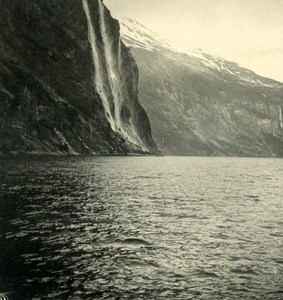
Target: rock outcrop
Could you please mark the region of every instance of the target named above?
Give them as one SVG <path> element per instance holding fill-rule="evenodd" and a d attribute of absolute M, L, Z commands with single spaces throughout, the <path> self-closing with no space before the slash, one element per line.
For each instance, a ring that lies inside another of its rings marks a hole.
<path fill-rule="evenodd" d="M 120 39 L 119 24 L 112 16 L 101 0 L 40 0 L 36 1 L 24 0 L 1 0 L 0 41 L 0 154 L 19 153 L 60 153 L 127 154 L 156 152 L 157 148 L 152 138 L 148 118 L 138 99 L 138 68 L 130 53 Z"/>
<path fill-rule="evenodd" d="M 139 89 L 140 99 L 148 114 L 152 127 L 152 133 L 158 147 L 164 154 L 177 155 L 195 155 L 246 156 L 283 157 L 283 138 L 282 119 L 283 97 L 283 83 L 262 77 L 234 63 L 217 56 L 206 53 L 199 48 L 188 53 L 181 53 L 175 50 L 155 34 L 134 20 L 125 19 L 120 22 L 123 41 L 129 46 L 140 70 L 140 82 Z"/>

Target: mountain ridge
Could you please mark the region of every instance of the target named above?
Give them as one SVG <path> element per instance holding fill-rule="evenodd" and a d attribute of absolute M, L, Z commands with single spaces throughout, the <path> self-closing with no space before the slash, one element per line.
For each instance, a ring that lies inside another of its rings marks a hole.
<path fill-rule="evenodd" d="M 200 48 L 193 49 L 189 51 L 179 51 L 170 46 L 169 42 L 165 41 L 158 35 L 137 21 L 133 19 L 129 18 L 123 18 L 120 22 L 121 33 L 124 40 L 128 47 L 138 48 L 142 48 L 151 51 L 158 51 L 167 55 L 173 59 L 176 58 L 171 54 L 165 52 L 171 52 L 178 55 L 182 55 L 187 56 L 198 59 L 202 66 L 206 66 L 221 71 L 221 70 L 230 74 L 237 76 L 237 73 L 232 72 L 227 66 L 223 66 L 223 63 L 235 68 L 240 68 L 248 73 L 255 75 L 259 78 L 272 82 L 273 84 L 262 83 L 264 86 L 277 87 L 283 87 L 283 83 L 277 80 L 267 77 L 258 74 L 252 70 L 241 65 L 231 60 L 227 60 L 220 56 L 216 54 L 212 54 L 205 51 Z M 260 85 L 261 83 L 256 81 L 251 81 L 249 82 Z M 135 28 L 135 33 L 139 33 L 136 36 L 132 34 Z M 155 39 L 156 43 L 151 44 Z M 155 47 L 159 44 L 159 48 Z M 151 43 L 148 43 L 149 40 Z"/>
<path fill-rule="evenodd" d="M 173 155 L 195 155 L 283 157 L 283 134 L 279 119 L 280 111 L 283 106 L 283 84 L 275 80 L 263 77 L 248 69 L 242 67 L 238 64 L 207 53 L 199 49 L 193 50 L 189 53 L 181 53 L 175 50 L 165 42 L 160 41 L 160 37 L 135 21 L 124 19 L 120 21 L 122 39 L 130 49 L 138 64 L 140 75 L 139 93 L 141 101 L 147 112 L 152 126 L 153 135 L 158 147 L 164 154 Z"/>

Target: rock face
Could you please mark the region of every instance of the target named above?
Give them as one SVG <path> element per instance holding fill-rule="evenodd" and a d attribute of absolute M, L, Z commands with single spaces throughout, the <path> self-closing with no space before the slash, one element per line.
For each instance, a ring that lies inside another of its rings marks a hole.
<path fill-rule="evenodd" d="M 151 135 L 151 130 L 148 118 L 138 99 L 138 72 L 137 65 L 126 47 L 120 40 L 119 23 L 112 18 L 108 10 L 100 0 L 40 0 L 36 1 L 22 0 L 1 0 L 0 43 L 0 153 L 75 153 L 120 154 L 155 152 L 157 149 Z"/>
<path fill-rule="evenodd" d="M 199 48 L 186 54 L 177 52 L 155 34 L 134 20 L 125 19 L 120 22 L 123 41 L 130 47 L 139 67 L 140 73 L 140 82 L 139 89 L 140 99 L 148 114 L 152 125 L 152 133 L 159 149 L 166 154 L 181 155 L 261 156 L 272 157 L 283 157 L 283 139 L 282 113 L 283 103 L 283 84 L 260 76 L 251 71 L 241 67 L 237 64 L 206 53 Z"/>

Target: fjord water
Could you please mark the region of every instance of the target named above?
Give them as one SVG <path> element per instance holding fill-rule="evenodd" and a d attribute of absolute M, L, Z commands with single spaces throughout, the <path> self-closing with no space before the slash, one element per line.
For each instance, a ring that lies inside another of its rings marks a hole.
<path fill-rule="evenodd" d="M 0 292 L 10 293 L 10 299 L 283 299 L 283 209 L 282 192 L 283 160 L 277 159 L 225 158 L 163 157 L 83 157 L 51 158 L 2 159 L 0 163 Z"/>

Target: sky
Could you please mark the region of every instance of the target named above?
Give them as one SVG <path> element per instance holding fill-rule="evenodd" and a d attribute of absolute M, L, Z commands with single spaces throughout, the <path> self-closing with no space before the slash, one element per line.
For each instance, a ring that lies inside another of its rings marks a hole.
<path fill-rule="evenodd" d="M 115 18 L 119 19 L 126 17 L 134 19 L 141 23 L 169 42 L 175 49 L 184 52 L 196 48 L 200 48 L 209 53 L 218 55 L 224 58 L 238 63 L 242 66 L 250 69 L 263 76 L 283 82 L 283 0 L 103 0 Z"/>

